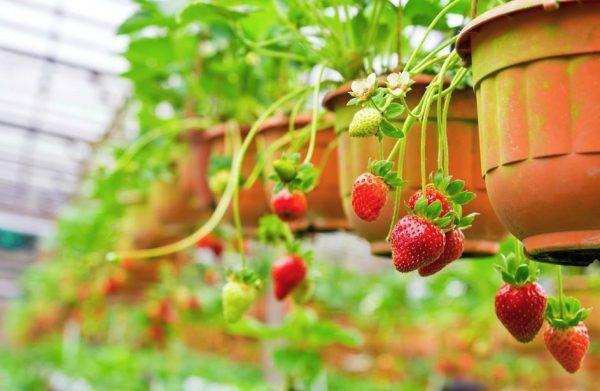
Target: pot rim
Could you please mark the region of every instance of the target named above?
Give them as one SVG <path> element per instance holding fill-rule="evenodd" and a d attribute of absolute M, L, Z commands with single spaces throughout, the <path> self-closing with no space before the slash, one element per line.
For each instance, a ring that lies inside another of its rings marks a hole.
<path fill-rule="evenodd" d="M 230 126 L 236 126 L 236 124 L 225 123 L 220 123 L 203 131 L 202 134 L 203 141 L 210 141 L 217 138 L 223 137 L 228 130 Z M 242 136 L 244 136 L 251 130 L 251 126 L 247 124 L 237 124 L 239 126 Z"/>
<path fill-rule="evenodd" d="M 538 9 L 546 11 L 553 11 L 544 4 L 544 0 L 514 0 L 495 7 L 472 20 L 460 31 L 456 44 L 456 49 L 460 57 L 462 58 L 465 65 L 470 65 L 472 49 L 471 44 L 471 39 L 472 35 L 485 25 L 503 17 L 512 15 L 529 10 Z M 560 4 L 564 4 L 575 3 L 579 4 L 586 3 L 600 3 L 600 0 L 554 0 Z"/>
<path fill-rule="evenodd" d="M 335 109 L 333 102 L 335 99 L 341 95 L 348 94 L 351 90 L 351 81 L 343 84 L 335 89 L 328 92 L 324 97 L 322 102 L 322 106 L 328 110 L 333 112 Z M 427 85 L 433 80 L 434 76 L 427 74 L 418 74 L 413 76 L 414 85 Z M 385 86 L 385 82 L 381 78 L 386 75 L 381 75 L 379 80 L 379 87 Z"/>

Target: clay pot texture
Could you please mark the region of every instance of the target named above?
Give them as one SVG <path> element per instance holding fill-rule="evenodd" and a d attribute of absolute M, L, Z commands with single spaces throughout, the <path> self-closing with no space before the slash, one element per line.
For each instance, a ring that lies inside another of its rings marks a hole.
<path fill-rule="evenodd" d="M 198 222 L 202 214 L 202 210 L 198 207 L 197 202 L 191 195 L 183 191 L 179 185 L 179 181 L 171 181 L 158 179 L 151 185 L 149 195 L 149 202 L 153 211 L 160 223 L 165 224 L 193 224 Z"/>
<path fill-rule="evenodd" d="M 180 184 L 185 192 L 191 192 L 196 196 L 198 208 L 207 209 L 211 207 L 213 203 L 213 198 L 208 186 L 207 172 L 209 163 L 210 149 L 209 144 L 204 136 L 204 130 L 200 129 L 192 129 L 182 134 L 181 139 L 188 143 L 189 149 L 182 158 L 180 162 L 179 170 L 180 174 Z"/>
<path fill-rule="evenodd" d="M 472 63 L 480 129 L 482 171 L 493 207 L 501 220 L 511 233 L 522 241 L 529 256 L 541 261 L 563 264 L 584 266 L 600 258 L 600 112 L 600 1 L 561 0 L 559 10 L 545 11 L 540 2 L 517 0 L 494 9 L 478 17 L 462 31 L 458 43 L 458 49 L 464 60 Z"/>
<path fill-rule="evenodd" d="M 465 187 L 478 196 L 464 208 L 464 214 L 479 212 L 472 227 L 465 231 L 465 255 L 489 255 L 497 253 L 499 249 L 499 242 L 506 236 L 506 231 L 493 212 L 486 193 L 485 185 L 479 174 L 479 148 L 475 99 L 473 92 L 469 90 L 459 90 L 453 95 L 448 116 L 447 129 L 450 159 L 449 164 L 450 174 L 465 181 Z M 347 135 L 348 126 L 358 106 L 345 106 L 350 98 L 350 84 L 342 86 L 325 97 L 324 104 L 328 109 L 335 112 L 335 127 L 337 132 L 343 131 L 339 145 L 340 182 L 346 215 L 356 232 L 371 243 L 371 248 L 374 253 L 386 253 L 390 251 L 389 244 L 385 241 L 392 218 L 395 193 L 391 192 L 378 220 L 371 222 L 362 221 L 353 212 L 350 200 L 353 182 L 361 173 L 366 172 L 369 158 L 376 159 L 378 155 L 378 143 L 376 137 L 362 138 L 352 138 Z M 400 210 L 400 217 L 405 214 L 404 204 L 412 194 L 421 188 L 420 177 L 420 124 L 416 124 L 410 130 L 407 135 L 404 171 L 405 186 L 402 190 Z M 426 165 L 428 174 L 436 169 L 437 145 L 437 127 L 435 123 L 435 113 L 431 113 L 427 128 L 426 151 Z M 431 77 L 426 75 L 417 75 L 413 86 L 407 97 L 409 106 L 414 107 L 423 95 L 427 84 L 431 81 Z M 396 140 L 386 138 L 383 143 L 384 155 L 388 155 Z"/>
<path fill-rule="evenodd" d="M 252 234 L 256 230 L 260 218 L 270 213 L 269 201 L 265 193 L 262 178 L 258 178 L 249 189 L 240 189 L 239 196 L 239 207 L 241 220 L 245 233 Z M 232 131 L 229 125 L 225 124 L 220 124 L 206 131 L 205 136 L 208 143 L 211 157 L 216 155 L 231 154 L 231 151 L 226 151 L 225 145 L 225 134 Z M 241 174 L 242 178 L 248 178 L 257 162 L 257 144 L 255 138 L 251 144 L 246 153 L 242 163 Z M 240 133 L 242 141 L 246 137 L 250 129 L 248 126 L 241 126 Z M 230 206 L 227 218 L 233 223 L 232 205 Z"/>
<path fill-rule="evenodd" d="M 322 168 L 322 173 L 319 178 L 319 182 L 312 191 L 307 194 L 308 209 L 305 221 L 299 225 L 308 226 L 317 231 L 327 231 L 341 229 L 348 229 L 349 225 L 345 217 L 341 201 L 340 193 L 337 154 L 337 148 L 330 149 L 330 145 L 336 141 L 336 135 L 333 127 L 317 131 L 312 161 L 315 168 Z M 274 117 L 264 122 L 259 132 L 264 138 L 267 145 L 272 143 L 289 132 L 290 119 L 286 117 Z M 311 125 L 311 114 L 304 114 L 296 117 L 294 123 L 294 129 L 298 130 Z M 305 146 L 298 151 L 303 159 L 308 149 L 308 138 Z M 267 197 L 271 196 L 274 182 L 269 182 L 267 186 Z M 274 160 L 280 157 L 282 153 L 278 152 L 272 159 Z"/>

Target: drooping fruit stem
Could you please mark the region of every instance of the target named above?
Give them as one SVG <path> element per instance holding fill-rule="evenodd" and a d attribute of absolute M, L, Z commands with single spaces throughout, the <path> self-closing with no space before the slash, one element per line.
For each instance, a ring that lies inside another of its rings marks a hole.
<path fill-rule="evenodd" d="M 303 163 L 310 163 L 315 148 L 319 106 L 320 105 L 319 96 L 321 81 L 325 68 L 325 66 L 321 64 L 318 74 L 316 82 L 314 87 L 313 94 L 313 102 L 311 124 L 311 128 L 309 144 L 308 150 Z"/>
<path fill-rule="evenodd" d="M 244 248 L 244 238 L 239 206 L 239 193 L 240 189 L 239 185 L 235 187 L 233 198 L 233 214 L 236 236 L 238 243 L 239 252 L 241 256 L 242 271 L 246 269 L 246 256 Z M 236 158 L 239 153 L 240 153 L 241 137 L 239 126 L 236 126 L 231 133 Z M 236 177 L 238 185 L 241 181 L 241 170 Z"/>
<path fill-rule="evenodd" d="M 162 256 L 176 252 L 192 246 L 199 240 L 210 233 L 218 224 L 221 220 L 226 212 L 233 197 L 233 193 L 239 185 L 238 179 L 244 156 L 259 128 L 265 120 L 271 116 L 277 109 L 294 98 L 308 91 L 311 87 L 302 87 L 290 92 L 275 102 L 266 110 L 262 114 L 253 125 L 243 142 L 239 152 L 234 161 L 232 173 L 224 193 L 217 205 L 215 211 L 207 221 L 193 233 L 185 238 L 171 244 L 155 248 L 141 250 L 127 251 L 107 254 L 107 259 L 111 260 L 115 258 L 149 258 Z"/>
<path fill-rule="evenodd" d="M 562 282 L 562 268 L 559 264 L 557 267 L 557 273 L 558 291 L 559 301 L 560 315 L 561 319 L 564 319 L 563 309 L 564 305 L 563 280 Z"/>
<path fill-rule="evenodd" d="M 402 187 L 398 187 L 395 189 L 394 200 L 394 206 L 391 223 L 386 237 L 386 241 L 390 241 L 390 236 L 396 223 L 398 219 L 398 214 L 400 206 L 400 200 L 402 192 Z M 397 176 L 402 179 L 403 176 L 403 166 L 405 153 L 406 141 L 406 137 L 399 140 L 400 144 L 397 162 Z"/>
<path fill-rule="evenodd" d="M 405 65 L 405 70 L 409 70 L 418 53 L 419 53 L 423 45 L 429 34 L 435 27 L 440 20 L 456 5 L 463 0 L 454 0 L 441 10 L 427 28 L 421 39 L 419 43 L 413 51 L 409 59 Z"/>

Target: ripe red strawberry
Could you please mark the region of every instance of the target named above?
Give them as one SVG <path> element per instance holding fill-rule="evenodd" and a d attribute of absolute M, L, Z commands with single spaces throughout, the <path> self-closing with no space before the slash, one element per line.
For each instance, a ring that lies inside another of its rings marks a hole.
<path fill-rule="evenodd" d="M 456 229 L 446 232 L 444 249 L 439 258 L 430 264 L 417 269 L 420 276 L 428 276 L 436 273 L 452 262 L 461 257 L 464 249 L 464 235 L 462 231 L 463 230 Z"/>
<path fill-rule="evenodd" d="M 275 295 L 278 300 L 282 300 L 295 288 L 301 284 L 307 273 L 307 269 L 303 259 L 299 256 L 295 255 L 288 255 L 274 262 L 271 269 L 271 273 Z"/>
<path fill-rule="evenodd" d="M 118 293 L 123 287 L 125 283 L 126 278 L 124 274 L 116 274 L 109 277 L 103 282 L 101 289 L 103 294 L 106 296 Z"/>
<path fill-rule="evenodd" d="M 548 327 L 544 333 L 544 341 L 548 350 L 552 355 L 567 372 L 571 373 L 575 373 L 580 367 L 589 347 L 589 338 L 587 329 L 583 322 L 589 314 L 592 309 L 582 309 L 578 300 L 572 297 L 564 298 L 559 294 L 560 301 L 552 297 L 548 299 L 545 317 L 548 323 Z"/>
<path fill-rule="evenodd" d="M 579 322 L 577 326 L 566 328 L 554 327 L 549 325 L 544 333 L 544 341 L 548 350 L 552 355 L 567 372 L 574 373 L 580 368 L 589 346 L 589 338 L 587 328 L 583 322 Z"/>
<path fill-rule="evenodd" d="M 381 210 L 387 202 L 388 185 L 385 183 L 384 179 L 371 173 L 362 173 L 355 181 L 353 185 L 352 196 L 351 200 L 353 209 L 356 215 L 363 220 L 368 221 L 373 221 L 378 218 Z"/>
<path fill-rule="evenodd" d="M 274 213 L 282 220 L 288 222 L 296 220 L 304 216 L 307 209 L 307 203 L 305 195 L 298 190 L 295 190 L 291 193 L 285 188 L 271 198 L 271 207 Z"/>
<path fill-rule="evenodd" d="M 452 206 L 444 194 L 433 186 L 427 184 L 426 191 L 427 205 L 431 204 L 437 200 L 441 201 L 442 209 L 440 215 L 442 217 L 452 210 Z M 407 204 L 410 209 L 414 209 L 416 202 L 420 199 L 423 191 L 419 190 L 412 195 L 407 202 Z"/>
<path fill-rule="evenodd" d="M 196 244 L 196 248 L 207 249 L 212 251 L 216 257 L 221 257 L 224 249 L 224 245 L 222 240 L 214 234 L 209 234 L 200 239 Z"/>
<path fill-rule="evenodd" d="M 397 270 L 401 272 L 410 272 L 433 262 L 440 257 L 444 249 L 445 241 L 445 237 L 443 231 L 437 227 L 431 222 L 421 217 L 413 215 L 406 215 L 397 223 L 392 232 L 390 242 L 392 250 L 392 256 L 394 264 Z"/>
<path fill-rule="evenodd" d="M 543 317 L 547 300 L 543 288 L 536 282 L 531 282 L 524 285 L 513 285 L 506 283 L 499 289 L 495 297 L 495 309 L 497 317 L 512 335 L 520 342 L 526 343 L 534 339 L 543 324 Z"/>

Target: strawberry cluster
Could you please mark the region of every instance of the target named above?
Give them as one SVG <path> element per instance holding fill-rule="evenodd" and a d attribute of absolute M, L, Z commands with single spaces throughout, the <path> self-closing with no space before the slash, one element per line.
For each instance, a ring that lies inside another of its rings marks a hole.
<path fill-rule="evenodd" d="M 304 163 L 300 164 L 300 154 L 296 153 L 289 156 L 284 156 L 273 163 L 274 173 L 268 178 L 276 183 L 271 200 L 271 208 L 276 215 L 282 220 L 288 222 L 295 221 L 303 217 L 307 210 L 307 203 L 305 194 L 314 188 L 316 182 L 317 174 L 315 169 L 311 163 Z"/>
<path fill-rule="evenodd" d="M 460 180 L 455 180 L 439 171 L 430 177 L 430 183 L 425 188 L 425 194 L 420 190 L 411 196 L 406 205 L 407 215 L 398 221 L 391 233 L 390 240 L 393 261 L 397 270 L 401 272 L 407 272 L 418 270 L 421 276 L 428 276 L 437 272 L 461 256 L 464 249 L 464 236 L 461 230 L 468 228 L 472 223 L 475 213 L 462 218 L 462 206 L 474 198 L 475 194 L 464 190 L 464 182 Z"/>

